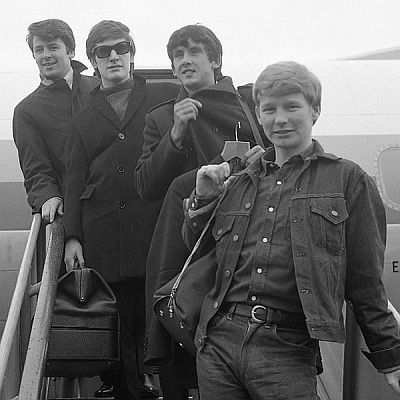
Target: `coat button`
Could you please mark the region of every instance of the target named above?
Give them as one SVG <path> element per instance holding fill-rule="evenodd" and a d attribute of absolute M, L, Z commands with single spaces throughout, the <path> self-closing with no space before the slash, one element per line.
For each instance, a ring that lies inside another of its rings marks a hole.
<path fill-rule="evenodd" d="M 248 201 L 245 205 L 245 208 L 248 209 L 251 207 L 251 203 L 249 202 Z"/>
<path fill-rule="evenodd" d="M 125 135 L 123 133 L 119 133 L 118 136 L 118 137 L 120 140 L 124 140 L 125 139 Z"/>
<path fill-rule="evenodd" d="M 218 235 L 221 235 L 223 231 L 222 229 L 219 229 L 217 232 Z"/>
<path fill-rule="evenodd" d="M 125 172 L 125 168 L 121 166 L 117 166 L 117 170 L 120 174 L 121 173 Z"/>
<path fill-rule="evenodd" d="M 217 309 L 219 304 L 218 301 L 215 301 L 213 305 L 213 308 L 216 309 Z"/>
<path fill-rule="evenodd" d="M 309 289 L 301 289 L 301 293 L 304 294 L 308 294 L 309 293 Z"/>
<path fill-rule="evenodd" d="M 238 241 L 239 237 L 236 233 L 233 237 L 233 241 L 236 242 Z"/>
<path fill-rule="evenodd" d="M 225 276 L 228 277 L 232 274 L 231 273 L 230 270 L 225 270 Z"/>
<path fill-rule="evenodd" d="M 282 183 L 283 182 L 279 180 L 275 183 L 278 185 L 281 185 Z"/>
<path fill-rule="evenodd" d="M 120 209 L 124 209 L 126 207 L 126 203 L 122 201 L 119 201 L 118 204 L 120 208 Z"/>
<path fill-rule="evenodd" d="M 331 211 L 331 215 L 335 217 L 339 216 L 338 215 L 338 211 L 334 209 L 332 210 Z"/>

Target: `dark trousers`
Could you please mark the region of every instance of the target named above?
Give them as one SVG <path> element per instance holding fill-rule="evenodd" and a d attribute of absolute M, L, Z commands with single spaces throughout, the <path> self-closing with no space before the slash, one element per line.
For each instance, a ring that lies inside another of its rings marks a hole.
<path fill-rule="evenodd" d="M 145 280 L 141 278 L 137 278 L 109 284 L 116 297 L 119 310 L 120 324 L 120 362 L 112 367 L 107 374 L 102 375 L 102 381 L 113 384 L 116 400 L 140 400 L 139 379 L 140 361 L 142 358 L 140 354 L 143 350 L 143 341 L 145 329 L 145 309 L 144 300 Z"/>
<path fill-rule="evenodd" d="M 270 326 L 250 321 L 248 317 L 225 314 L 217 314 L 210 322 L 204 347 L 197 354 L 197 366 L 198 380 L 201 400 L 219 400 L 224 399 L 247 400 L 295 400 L 319 400 L 316 389 L 316 370 L 315 365 L 318 348 L 318 342 L 310 338 L 307 331 L 303 329 L 280 329 L 275 323 Z"/>

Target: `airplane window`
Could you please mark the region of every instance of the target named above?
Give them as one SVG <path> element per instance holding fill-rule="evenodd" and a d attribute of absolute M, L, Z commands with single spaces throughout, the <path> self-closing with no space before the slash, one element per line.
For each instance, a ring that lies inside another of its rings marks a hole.
<path fill-rule="evenodd" d="M 378 188 L 383 201 L 388 207 L 396 211 L 400 211 L 400 187 L 398 183 L 400 167 L 400 145 L 389 145 L 379 152 L 376 159 L 377 175 L 376 174 Z"/>

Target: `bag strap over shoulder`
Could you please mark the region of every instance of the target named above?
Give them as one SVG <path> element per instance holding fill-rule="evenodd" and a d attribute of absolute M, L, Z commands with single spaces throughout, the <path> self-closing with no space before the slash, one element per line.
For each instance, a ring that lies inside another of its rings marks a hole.
<path fill-rule="evenodd" d="M 204 227 L 199 237 L 186 260 L 183 267 L 176 280 L 172 288 L 171 293 L 171 298 L 173 298 L 182 278 L 185 271 L 191 262 L 193 257 L 200 245 L 202 240 L 209 228 L 212 221 L 215 216 L 216 212 L 220 205 L 227 191 L 226 185 L 224 191 L 219 200 L 210 217 Z"/>
<path fill-rule="evenodd" d="M 237 92 L 237 96 L 240 104 L 249 122 L 254 137 L 257 144 L 264 148 L 264 144 L 258 128 L 253 116 L 247 104 L 243 99 L 239 93 L 240 92 Z"/>

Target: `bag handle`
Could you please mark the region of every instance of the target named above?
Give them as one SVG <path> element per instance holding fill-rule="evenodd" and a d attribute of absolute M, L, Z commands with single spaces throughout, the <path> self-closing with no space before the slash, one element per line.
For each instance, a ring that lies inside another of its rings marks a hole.
<path fill-rule="evenodd" d="M 239 93 L 240 92 L 237 92 L 237 96 L 240 104 L 247 118 L 254 136 L 256 143 L 262 147 L 263 149 L 265 146 L 253 116 L 248 106 L 248 105 L 243 99 Z"/>
<path fill-rule="evenodd" d="M 199 237 L 186 260 L 182 269 L 173 285 L 170 296 L 170 299 L 168 303 L 168 307 L 171 308 L 172 306 L 173 299 L 178 288 L 181 280 L 185 271 L 188 267 L 193 257 L 200 245 L 202 240 L 210 226 L 211 222 L 215 216 L 216 212 L 220 205 L 227 191 L 227 186 L 225 186 L 222 194 L 219 200 L 210 217 L 204 227 Z"/>

